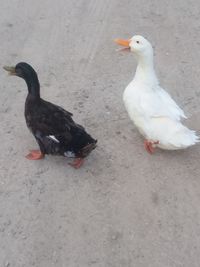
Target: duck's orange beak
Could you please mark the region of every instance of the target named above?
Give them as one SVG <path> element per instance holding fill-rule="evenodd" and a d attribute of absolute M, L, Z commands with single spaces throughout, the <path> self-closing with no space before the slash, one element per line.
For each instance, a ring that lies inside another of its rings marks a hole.
<path fill-rule="evenodd" d="M 129 47 L 131 40 L 129 39 L 130 40 L 120 39 L 115 39 L 114 41 L 118 44 L 125 47 L 129 48 Z"/>

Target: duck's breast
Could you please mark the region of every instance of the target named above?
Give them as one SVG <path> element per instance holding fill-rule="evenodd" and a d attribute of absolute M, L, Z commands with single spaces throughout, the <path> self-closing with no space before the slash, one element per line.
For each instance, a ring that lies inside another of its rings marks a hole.
<path fill-rule="evenodd" d="M 123 98 L 124 104 L 130 118 L 134 123 L 142 135 L 146 136 L 145 132 L 148 130 L 148 118 L 146 115 L 145 110 L 143 110 L 143 108 L 141 104 L 141 102 L 143 98 L 143 92 L 144 92 L 143 88 L 140 88 L 140 85 L 139 85 L 133 81 L 126 87 L 126 88 L 123 94 Z"/>

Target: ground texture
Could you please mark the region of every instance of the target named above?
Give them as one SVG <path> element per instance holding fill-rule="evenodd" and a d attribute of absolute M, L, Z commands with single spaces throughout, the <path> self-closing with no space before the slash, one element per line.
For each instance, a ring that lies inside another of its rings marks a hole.
<path fill-rule="evenodd" d="M 142 34 L 150 40 L 155 48 L 155 60 L 157 73 L 162 84 L 185 111 L 189 118 L 187 125 L 196 130 L 200 131 L 200 94 L 199 83 L 200 41 L 199 37 L 200 25 L 200 2 L 196 0 L 171 0 L 167 1 L 153 0 L 149 1 L 141 0 L 80 0 L 74 1 L 64 0 L 52 1 L 15 0 L 5 1 L 1 0 L 0 17 L 0 45 L 1 65 L 14 65 L 20 61 L 30 62 L 38 72 L 41 83 L 41 93 L 44 98 L 60 105 L 72 112 L 76 121 L 84 125 L 93 136 L 98 139 L 98 147 L 90 156 L 81 169 L 75 170 L 67 165 L 67 159 L 59 157 L 48 157 L 40 161 L 29 161 L 24 158 L 29 149 L 37 148 L 37 144 L 27 129 L 24 120 L 24 103 L 27 91 L 24 81 L 15 77 L 8 77 L 4 70 L 0 70 L 1 87 L 0 100 L 0 142 L 1 149 L 0 166 L 0 267 L 90 267 L 200 267 L 200 146 L 193 147 L 185 151 L 175 152 L 157 151 L 153 157 L 144 151 L 143 140 L 129 119 L 123 106 L 122 97 L 123 90 L 133 76 L 136 64 L 134 58 L 127 53 L 117 53 L 113 39 L 119 37 L 126 38 L 136 34 Z"/>

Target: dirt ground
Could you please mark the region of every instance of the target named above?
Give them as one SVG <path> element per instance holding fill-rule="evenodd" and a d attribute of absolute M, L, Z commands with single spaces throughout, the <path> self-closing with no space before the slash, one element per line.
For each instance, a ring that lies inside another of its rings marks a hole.
<path fill-rule="evenodd" d="M 16 77 L 9 77 L 1 67 L 0 74 L 1 84 L 0 107 L 1 135 L 0 178 L 0 267 L 90 267 L 200 267 L 200 144 L 184 151 L 174 152 L 158 151 L 152 156 L 145 152 L 142 138 L 127 116 L 122 99 L 123 90 L 133 76 L 136 65 L 134 57 L 127 53 L 117 53 L 113 39 L 119 37 L 126 38 L 136 34 L 142 34 L 150 40 L 155 48 L 155 60 L 157 73 L 161 83 L 185 111 L 189 118 L 186 124 L 200 133 L 200 94 L 199 83 L 200 41 L 199 37 L 200 25 L 200 0 L 178 0 L 174 1 L 146 0 L 79 0 L 75 1 L 63 0 L 52 1 L 14 0 L 6 1 L 0 0 L 0 32 L 1 40 L 0 45 L 1 65 L 14 65 L 22 60 L 30 63 L 37 70 L 40 80 L 42 97 L 62 106 L 74 114 L 74 119 L 83 125 L 98 141 L 98 148 L 90 155 L 81 169 L 77 170 L 69 167 L 65 158 L 49 156 L 40 161 L 29 161 L 24 158 L 30 148 L 37 148 L 36 142 L 26 127 L 23 114 L 27 90 L 24 81 Z"/>

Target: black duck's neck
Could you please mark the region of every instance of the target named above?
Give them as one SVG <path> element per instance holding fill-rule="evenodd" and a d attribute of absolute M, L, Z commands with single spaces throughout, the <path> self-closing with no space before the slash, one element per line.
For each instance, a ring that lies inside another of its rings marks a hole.
<path fill-rule="evenodd" d="M 27 85 L 29 94 L 33 97 L 37 99 L 41 98 L 40 97 L 40 86 L 39 81 L 37 75 L 38 74 L 33 73 L 35 74 L 30 76 L 32 77 L 25 77 L 24 79 Z"/>

